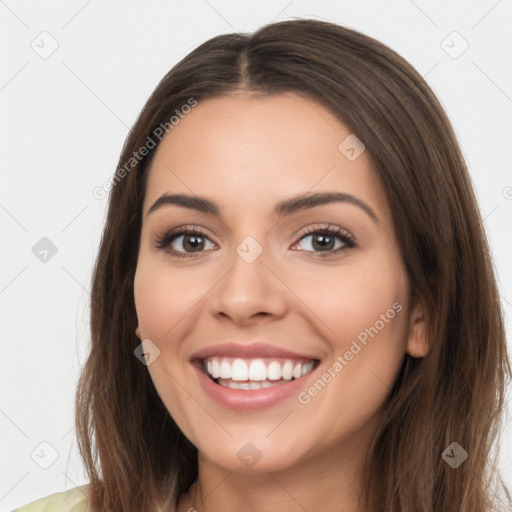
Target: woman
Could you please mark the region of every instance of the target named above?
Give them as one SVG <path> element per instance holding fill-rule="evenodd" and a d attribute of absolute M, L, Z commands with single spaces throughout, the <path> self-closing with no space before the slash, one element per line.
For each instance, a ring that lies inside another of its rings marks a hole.
<path fill-rule="evenodd" d="M 504 503 L 493 495 L 501 490 L 490 451 L 498 438 L 506 383 L 510 373 L 500 302 L 482 222 L 464 160 L 447 116 L 423 78 L 390 48 L 361 33 L 326 22 L 306 19 L 269 24 L 251 35 L 231 34 L 215 37 L 191 52 L 164 77 L 143 109 L 126 142 L 112 185 L 108 215 L 93 278 L 91 313 L 92 347 L 78 386 L 76 416 L 79 445 L 91 484 L 38 501 L 18 510 L 162 511 L 273 510 L 469 512 L 499 510 Z"/>

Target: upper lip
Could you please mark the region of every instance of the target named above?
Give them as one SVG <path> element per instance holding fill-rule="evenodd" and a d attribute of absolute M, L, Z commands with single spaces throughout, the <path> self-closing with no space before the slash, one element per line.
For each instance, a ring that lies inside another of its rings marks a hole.
<path fill-rule="evenodd" d="M 239 344 L 228 342 L 209 346 L 202 349 L 192 355 L 190 359 L 205 359 L 210 357 L 219 356 L 246 358 L 270 357 L 299 359 L 312 360 L 318 359 L 308 354 L 303 354 L 284 349 L 277 346 L 261 342 L 257 342 L 250 344 Z"/>

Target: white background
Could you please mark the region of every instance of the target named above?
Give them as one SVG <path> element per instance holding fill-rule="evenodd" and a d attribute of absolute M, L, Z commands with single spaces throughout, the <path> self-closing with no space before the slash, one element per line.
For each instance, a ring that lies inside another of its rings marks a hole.
<path fill-rule="evenodd" d="M 1 183 L 0 196 L 1 253 L 0 282 L 2 353 L 0 360 L 0 510 L 6 511 L 40 497 L 86 483 L 74 437 L 74 393 L 80 367 L 85 360 L 89 340 L 88 305 L 91 273 L 104 221 L 106 201 L 93 198 L 92 190 L 112 178 L 125 137 L 141 108 L 163 75 L 179 60 L 203 41 L 222 33 L 254 30 L 265 23 L 296 17 L 313 17 L 335 22 L 377 38 L 407 59 L 426 79 L 443 104 L 455 128 L 472 176 L 495 260 L 509 337 L 511 331 L 512 293 L 510 220 L 512 216 L 512 176 L 509 158 L 512 134 L 511 0 L 450 1 L 403 0 L 387 1 L 269 0 L 245 3 L 228 0 L 109 2 L 78 0 L 49 2 L 2 0 L 0 6 L 1 67 L 0 74 Z M 512 428 L 508 423 L 501 447 L 501 467 L 507 484 L 512 486 Z M 57 253 L 44 264 L 32 253 L 32 247 L 44 236 L 57 246 Z M 44 60 L 30 46 L 51 49 L 52 37 L 58 44 L 57 50 Z M 457 31 L 470 46 L 458 59 L 448 55 L 443 47 L 452 46 L 452 54 L 462 49 L 463 40 L 451 32 Z M 52 448 L 39 443 L 48 442 L 59 455 L 49 469 L 42 469 L 35 461 L 51 463 Z"/>

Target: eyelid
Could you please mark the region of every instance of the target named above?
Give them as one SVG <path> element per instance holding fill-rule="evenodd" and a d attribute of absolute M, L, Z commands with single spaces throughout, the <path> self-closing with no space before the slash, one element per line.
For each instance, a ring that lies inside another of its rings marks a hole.
<path fill-rule="evenodd" d="M 323 224 L 318 224 L 311 225 L 301 230 L 300 234 L 295 235 L 299 237 L 297 241 L 299 241 L 306 236 L 317 233 L 327 232 L 337 236 L 343 237 L 355 242 L 355 237 L 346 229 L 336 225 L 328 223 Z"/>
<path fill-rule="evenodd" d="M 208 239 L 215 245 L 217 245 L 211 238 L 204 228 L 200 228 L 195 225 L 188 224 L 186 225 L 181 225 L 171 229 L 165 229 L 161 232 L 157 232 L 154 237 L 153 246 L 159 249 L 165 250 L 167 246 L 179 237 L 196 234 L 197 235 Z"/>

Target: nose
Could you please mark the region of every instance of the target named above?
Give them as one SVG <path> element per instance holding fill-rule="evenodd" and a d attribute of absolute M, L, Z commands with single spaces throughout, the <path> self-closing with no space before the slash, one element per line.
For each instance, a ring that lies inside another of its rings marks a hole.
<path fill-rule="evenodd" d="M 279 277 L 277 272 L 267 266 L 264 250 L 259 257 L 250 263 L 246 261 L 236 252 L 230 261 L 231 267 L 212 291 L 211 310 L 212 314 L 221 319 L 229 320 L 241 326 L 246 326 L 265 318 L 269 321 L 285 316 L 287 306 L 287 287 Z"/>

